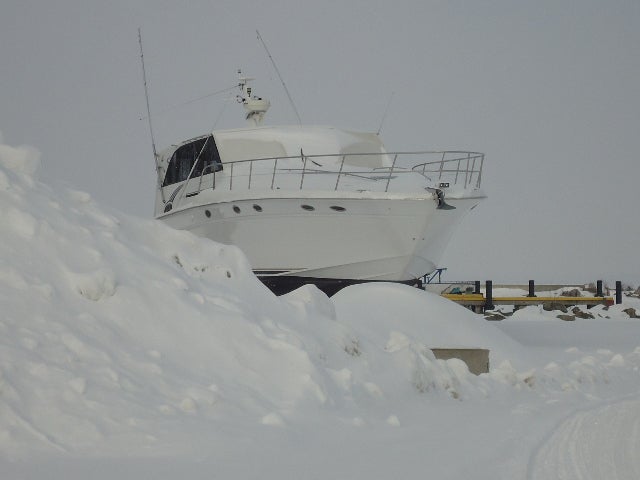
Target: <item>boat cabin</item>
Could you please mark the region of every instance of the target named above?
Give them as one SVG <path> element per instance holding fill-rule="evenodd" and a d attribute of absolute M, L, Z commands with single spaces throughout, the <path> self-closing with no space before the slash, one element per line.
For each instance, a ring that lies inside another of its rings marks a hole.
<path fill-rule="evenodd" d="M 354 132 L 331 127 L 305 126 L 290 126 L 286 127 L 263 127 L 216 131 L 211 134 L 200 136 L 170 147 L 159 153 L 158 158 L 159 173 L 162 179 L 161 184 L 163 188 L 185 181 L 189 178 L 196 179 L 223 170 L 225 163 L 259 159 L 310 156 L 335 155 L 337 156 L 314 158 L 315 163 L 329 169 L 340 163 L 345 155 L 344 165 L 354 167 L 377 168 L 389 167 L 391 163 L 380 138 L 374 133 Z"/>

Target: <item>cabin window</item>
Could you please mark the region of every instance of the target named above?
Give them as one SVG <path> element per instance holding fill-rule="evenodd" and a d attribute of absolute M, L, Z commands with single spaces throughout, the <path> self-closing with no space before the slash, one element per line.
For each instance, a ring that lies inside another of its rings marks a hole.
<path fill-rule="evenodd" d="M 165 186 L 177 183 L 187 179 L 192 168 L 196 164 L 192 174 L 191 178 L 195 178 L 215 172 L 221 171 L 223 168 L 218 151 L 213 136 L 209 136 L 195 140 L 179 147 L 173 154 L 169 162 L 163 185 Z"/>

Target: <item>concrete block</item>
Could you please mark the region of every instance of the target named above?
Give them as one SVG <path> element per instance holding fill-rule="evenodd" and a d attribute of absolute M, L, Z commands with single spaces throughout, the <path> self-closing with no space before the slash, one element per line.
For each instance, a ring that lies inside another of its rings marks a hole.
<path fill-rule="evenodd" d="M 483 373 L 488 373 L 489 369 L 489 349 L 473 348 L 431 348 L 432 351 L 437 359 L 447 360 L 453 358 L 461 359 L 468 367 L 470 372 L 476 375 Z"/>

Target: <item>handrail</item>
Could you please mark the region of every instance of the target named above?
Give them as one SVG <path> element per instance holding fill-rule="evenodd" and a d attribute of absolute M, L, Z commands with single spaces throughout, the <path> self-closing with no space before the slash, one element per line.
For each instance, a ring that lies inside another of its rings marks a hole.
<path fill-rule="evenodd" d="M 300 155 L 237 160 L 223 162 L 224 171 L 217 175 L 215 165 L 207 165 L 201 170 L 196 194 L 208 188 L 233 190 L 234 188 L 261 189 L 279 189 L 277 180 L 291 179 L 298 174 L 299 181 L 295 186 L 287 182 L 286 189 L 327 189 L 337 191 L 340 186 L 342 190 L 355 189 L 354 185 L 346 186 L 342 180 L 348 177 L 371 181 L 372 190 L 388 192 L 390 188 L 399 183 L 400 179 L 412 175 L 418 175 L 432 184 L 433 189 L 453 185 L 460 185 L 466 188 L 480 188 L 484 161 L 484 153 L 463 151 L 408 151 L 392 152 L 320 154 L 308 155 L 301 151 Z M 355 165 L 348 169 L 344 167 L 350 157 L 383 157 L 391 166 L 369 168 Z M 331 184 L 318 188 L 318 182 L 312 182 L 322 176 L 331 176 Z M 407 158 L 415 158 L 424 159 L 424 157 L 437 159 L 407 165 Z M 212 184 L 203 188 L 203 176 L 213 173 Z M 286 164 L 286 160 L 296 160 L 302 162 L 300 166 Z M 193 180 L 194 164 L 185 183 Z M 385 181 L 383 188 L 375 187 L 375 182 Z M 320 168 L 308 168 L 308 161 L 318 166 Z M 313 159 L 325 159 L 325 165 L 317 161 Z M 241 177 L 247 177 L 246 183 L 240 182 Z M 269 177 L 264 184 L 265 175 Z M 185 186 L 182 196 L 187 192 Z M 249 168 L 240 168 L 247 164 Z"/>

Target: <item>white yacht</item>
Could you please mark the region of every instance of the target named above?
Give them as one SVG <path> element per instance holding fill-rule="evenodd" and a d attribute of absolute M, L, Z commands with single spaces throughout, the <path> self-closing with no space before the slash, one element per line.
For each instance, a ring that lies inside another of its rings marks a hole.
<path fill-rule="evenodd" d="M 256 274 L 275 291 L 284 292 L 308 282 L 330 287 L 358 281 L 379 280 L 412 282 L 434 271 L 454 230 L 464 216 L 486 197 L 480 188 L 484 158 L 482 153 L 454 151 L 388 152 L 377 133 L 362 133 L 325 126 L 262 126 L 262 120 L 270 105 L 268 100 L 252 95 L 248 78 L 240 77 L 238 101 L 244 106 L 249 127 L 228 130 L 217 130 L 170 147 L 156 155 L 158 182 L 154 216 L 175 228 L 186 230 L 219 242 L 239 246 L 248 257 Z"/>

